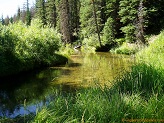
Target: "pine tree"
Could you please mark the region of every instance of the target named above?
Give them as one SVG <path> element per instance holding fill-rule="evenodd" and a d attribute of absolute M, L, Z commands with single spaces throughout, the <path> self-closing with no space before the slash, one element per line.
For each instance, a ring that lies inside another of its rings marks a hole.
<path fill-rule="evenodd" d="M 97 35 L 98 35 L 98 39 L 100 47 L 102 47 L 102 45 L 100 35 L 100 29 L 98 23 L 97 15 L 96 10 L 95 2 L 96 1 L 92 0 L 93 7 L 93 11 L 95 23 Z"/>
<path fill-rule="evenodd" d="M 20 6 L 17 11 L 17 17 L 16 21 L 19 21 L 21 16 L 21 13 Z"/>
<path fill-rule="evenodd" d="M 92 0 L 83 0 L 82 2 L 81 0 L 80 14 L 80 18 L 81 36 L 84 37 L 89 37 L 96 34 L 97 32 L 95 20 L 93 9 L 93 2 L 90 1 Z M 96 0 L 98 1 L 94 1 L 95 10 L 97 18 L 97 23 L 100 28 L 101 26 L 101 17 L 100 19 L 101 8 L 100 6 L 101 0 Z"/>
<path fill-rule="evenodd" d="M 125 38 L 127 42 L 135 42 L 136 40 L 135 31 L 136 33 L 136 26 L 135 28 L 137 21 L 137 16 L 138 12 L 139 0 L 121 0 L 120 3 L 120 9 L 119 14 L 121 18 L 121 20 L 119 20 L 123 23 L 123 27 L 121 28 L 122 32 L 126 33 L 125 34 Z"/>
<path fill-rule="evenodd" d="M 106 1 L 106 5 L 105 12 L 107 20 L 109 18 L 113 19 L 112 20 L 113 28 L 115 28 L 111 30 L 115 30 L 115 34 L 114 32 L 115 36 L 113 37 L 118 37 L 119 39 L 120 34 L 120 30 L 121 26 L 120 21 L 120 17 L 118 13 L 119 11 L 119 1 L 121 0 L 112 0 L 108 1 L 109 0 Z"/>
<path fill-rule="evenodd" d="M 70 18 L 69 22 L 70 20 L 69 24 L 70 23 L 71 30 L 72 36 L 71 34 L 71 39 L 72 41 L 76 40 L 76 39 L 78 35 L 80 24 L 80 0 L 69 0 L 69 12 Z"/>
<path fill-rule="evenodd" d="M 31 15 L 29 7 L 29 3 L 28 0 L 27 0 L 26 5 L 26 24 L 29 25 L 30 25 L 31 21 Z"/>
<path fill-rule="evenodd" d="M 107 19 L 107 23 L 106 21 L 103 31 L 103 41 L 104 45 L 107 44 L 111 46 L 114 45 L 115 41 L 115 35 L 116 33 L 115 28 L 114 21 L 112 17 L 110 17 Z"/>
<path fill-rule="evenodd" d="M 15 22 L 13 21 L 13 17 L 10 17 L 10 23 L 11 23 Z"/>
<path fill-rule="evenodd" d="M 58 5 L 59 9 L 59 17 L 60 25 L 60 29 L 62 36 L 63 39 L 65 44 L 70 43 L 71 43 L 71 28 L 70 23 L 69 19 L 70 21 L 70 17 L 69 13 L 70 15 L 69 10 L 69 4 L 68 0 L 60 0 Z"/>
<path fill-rule="evenodd" d="M 143 0 L 140 0 L 139 6 L 138 9 L 138 17 L 136 27 L 136 37 L 138 42 L 141 43 L 146 44 L 146 42 L 144 36 L 144 24 L 145 26 L 144 21 L 145 21 L 144 18 L 145 14 L 144 10 L 145 8 L 143 4 Z"/>
<path fill-rule="evenodd" d="M 4 25 L 5 24 L 4 19 L 2 14 L 1 19 L 1 24 Z"/>
<path fill-rule="evenodd" d="M 46 9 L 45 2 L 46 4 L 45 0 L 36 0 L 36 15 L 42 22 L 43 26 L 47 24 L 46 13 Z"/>
<path fill-rule="evenodd" d="M 48 0 L 47 3 L 46 11 L 47 21 L 50 25 L 50 26 L 55 28 L 57 23 L 57 12 L 56 7 L 55 0 Z"/>

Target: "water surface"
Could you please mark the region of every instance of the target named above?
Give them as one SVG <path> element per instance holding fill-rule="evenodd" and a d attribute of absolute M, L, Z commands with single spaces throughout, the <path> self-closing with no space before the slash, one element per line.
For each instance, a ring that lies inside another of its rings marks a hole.
<path fill-rule="evenodd" d="M 41 107 L 50 103 L 54 98 L 55 89 L 59 89 L 65 92 L 73 92 L 80 87 L 85 87 L 99 85 L 106 85 L 110 86 L 115 78 L 126 70 L 129 70 L 134 61 L 134 59 L 132 56 L 118 55 L 107 53 L 101 53 L 83 54 L 79 53 L 71 56 L 71 60 L 65 65 L 61 66 L 48 68 L 43 70 L 37 70 L 29 73 L 25 73 L 17 76 L 8 77 L 0 80 L 0 117 L 5 117 L 12 118 L 20 116 L 23 116 L 27 114 L 33 113 L 35 114 L 37 110 Z"/>

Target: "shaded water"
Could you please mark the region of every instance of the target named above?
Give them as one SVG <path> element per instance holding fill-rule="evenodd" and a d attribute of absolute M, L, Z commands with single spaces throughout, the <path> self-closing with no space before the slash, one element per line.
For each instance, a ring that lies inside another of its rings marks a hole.
<path fill-rule="evenodd" d="M 98 53 L 94 54 L 88 54 L 84 55 L 80 54 L 72 55 L 70 60 L 66 65 L 62 66 L 48 68 L 44 70 L 33 71 L 33 72 L 23 75 L 16 76 L 3 79 L 0 79 L 0 117 L 6 117 L 13 118 L 20 115 L 22 116 L 27 114 L 34 113 L 41 107 L 48 104 L 56 97 L 52 96 L 56 89 L 60 89 L 65 92 L 69 91 L 73 91 L 80 87 L 85 87 L 99 85 L 103 85 L 105 84 L 109 86 L 111 85 L 113 79 L 119 75 L 125 70 L 129 70 L 134 61 L 133 57 L 128 56 L 118 55 L 107 53 Z"/>

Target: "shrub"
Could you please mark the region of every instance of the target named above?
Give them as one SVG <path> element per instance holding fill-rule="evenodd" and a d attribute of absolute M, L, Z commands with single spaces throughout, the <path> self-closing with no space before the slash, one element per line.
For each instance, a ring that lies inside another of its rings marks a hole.
<path fill-rule="evenodd" d="M 138 46 L 135 44 L 131 44 L 124 42 L 126 43 L 123 43 L 120 47 L 115 49 L 114 52 L 118 54 L 126 54 L 127 55 L 134 54 L 139 51 L 139 46 Z"/>
<path fill-rule="evenodd" d="M 36 19 L 32 21 L 31 26 L 27 26 L 21 22 L 16 23 L 12 24 L 7 27 L 1 25 L 0 28 L 1 32 L 0 33 L 0 50 L 1 56 L 0 56 L 2 63 L 0 66 L 1 70 L 1 75 L 3 75 L 2 73 L 10 74 L 28 70 L 38 67 L 48 65 L 55 64 L 55 61 L 58 61 L 59 55 L 55 55 L 61 46 L 61 39 L 59 34 L 54 29 L 47 27 L 42 27 L 40 21 Z M 65 59 L 64 56 L 63 59 Z"/>

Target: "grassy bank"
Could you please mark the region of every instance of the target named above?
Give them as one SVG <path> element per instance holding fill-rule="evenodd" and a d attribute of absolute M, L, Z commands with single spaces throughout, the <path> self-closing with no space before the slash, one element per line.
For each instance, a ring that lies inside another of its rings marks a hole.
<path fill-rule="evenodd" d="M 37 112 L 36 116 L 32 122 L 38 122 L 42 123 L 46 122 L 49 123 L 62 122 L 60 123 L 67 122 L 93 122 L 100 123 L 105 122 L 116 123 L 130 121 L 134 119 L 138 122 L 149 122 L 153 121 L 156 122 L 160 122 L 164 116 L 164 98 L 163 94 L 164 86 L 164 71 L 162 66 L 161 68 L 161 60 L 164 60 L 162 55 L 163 51 L 162 47 L 164 46 L 164 36 L 163 32 L 159 35 L 158 39 L 153 42 L 149 47 L 142 51 L 138 53 L 137 58 L 140 61 L 135 65 L 133 66 L 130 72 L 126 72 L 124 75 L 120 76 L 115 80 L 115 84 L 110 88 L 107 87 L 103 88 L 99 87 L 95 88 L 90 88 L 78 90 L 75 94 L 68 94 L 64 96 L 56 92 L 56 97 L 54 101 L 48 106 Z"/>
<path fill-rule="evenodd" d="M 61 39 L 59 34 L 53 29 L 48 27 L 44 27 L 44 29 L 41 25 L 41 22 L 38 20 L 34 20 L 31 24 L 31 26 L 27 26 L 24 24 L 20 22 L 19 23 L 11 24 L 7 26 L 0 25 L 0 62 L 1 60 L 0 69 L 0 76 L 4 76 L 13 74 L 18 73 L 23 71 L 27 71 L 38 67 L 51 65 L 54 64 L 59 64 L 63 62 L 66 62 L 67 59 L 60 55 L 56 53 L 59 49 L 61 46 Z"/>
<path fill-rule="evenodd" d="M 164 36 L 163 31 L 154 42 L 150 44 L 150 46 L 139 52 L 136 56 L 138 61 L 132 68 L 130 72 L 126 72 L 122 75 L 117 77 L 114 82 L 115 84 L 111 87 L 105 87 L 103 88 L 98 86 L 93 88 L 93 87 L 88 88 L 84 89 L 80 89 L 73 93 L 64 93 L 58 90 L 54 90 L 54 101 L 50 104 L 44 107 L 36 112 L 36 116 L 30 116 L 13 119 L 14 122 L 20 120 L 20 122 L 43 123 L 77 123 L 84 122 L 88 123 L 92 122 L 97 123 L 113 123 L 130 122 L 134 121 L 139 122 L 161 122 L 164 117 L 164 97 L 163 93 L 164 87 L 164 70 L 162 65 L 164 60 L 163 56 Z M 2 122 L 9 120 L 3 119 Z"/>

